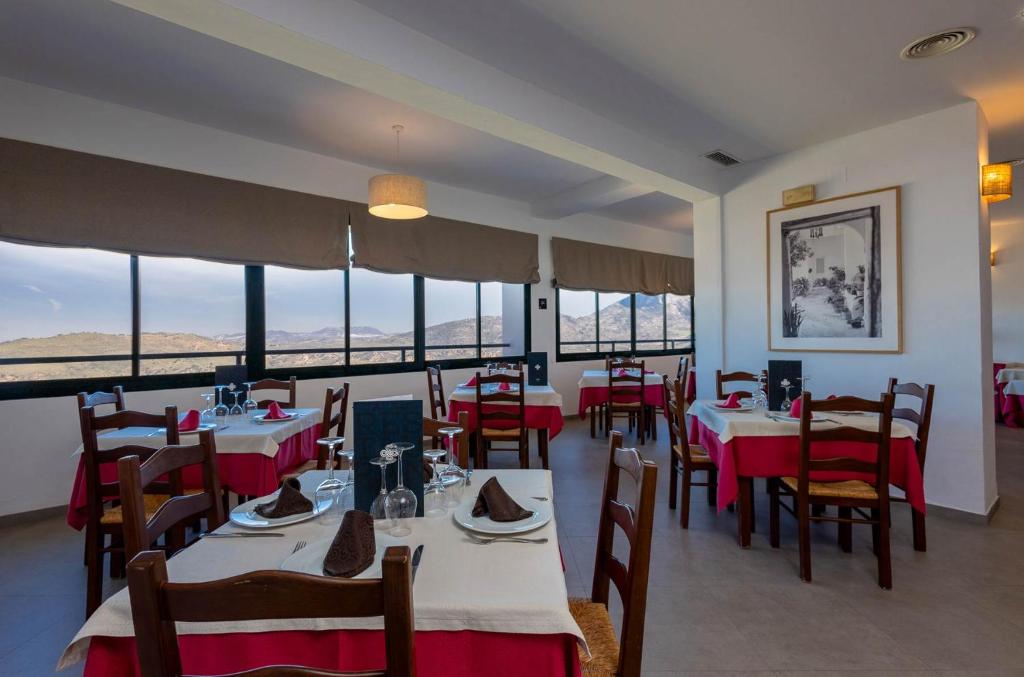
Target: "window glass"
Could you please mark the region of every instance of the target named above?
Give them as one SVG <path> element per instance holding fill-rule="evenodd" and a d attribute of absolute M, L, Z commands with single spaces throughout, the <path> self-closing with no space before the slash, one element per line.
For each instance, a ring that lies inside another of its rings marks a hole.
<path fill-rule="evenodd" d="M 82 356 L 82 361 L 60 363 L 0 364 L 0 382 L 122 376 L 131 375 L 131 335 L 130 256 L 95 250 L 31 246 L 0 242 L 0 359 Z M 130 359 L 108 361 L 88 360 L 89 356 L 124 355 Z"/>
<path fill-rule="evenodd" d="M 344 272 L 339 270 L 310 271 L 270 266 L 264 268 L 266 335 L 266 368 L 282 368 L 324 366 L 341 366 L 345 364 Z M 331 351 L 279 354 L 274 352 L 284 350 L 308 350 L 329 349 Z"/>
<path fill-rule="evenodd" d="M 680 296 L 666 293 L 665 297 L 666 307 L 666 331 L 668 342 L 668 349 L 677 350 L 692 347 L 692 296 Z"/>
<path fill-rule="evenodd" d="M 600 322 L 599 326 L 600 352 L 631 351 L 631 320 L 630 295 L 618 293 L 598 293 L 598 305 L 600 309 Z"/>
<path fill-rule="evenodd" d="M 481 322 L 482 358 L 494 358 L 508 356 L 522 356 L 526 353 L 525 340 L 525 301 L 524 286 L 520 284 L 509 284 L 497 282 L 489 282 L 480 284 L 481 294 Z"/>
<path fill-rule="evenodd" d="M 559 340 L 562 353 L 585 353 L 598 351 L 596 328 L 596 292 L 557 289 L 559 310 Z"/>
<path fill-rule="evenodd" d="M 384 274 L 359 268 L 351 268 L 349 273 L 350 295 L 350 360 L 352 365 L 359 364 L 413 362 L 415 357 L 413 327 L 414 323 L 413 275 Z"/>
<path fill-rule="evenodd" d="M 665 308 L 663 295 L 650 296 L 643 294 L 635 294 L 636 312 L 636 351 L 655 350 L 664 350 Z"/>
<path fill-rule="evenodd" d="M 245 295 L 244 266 L 210 262 L 184 258 L 138 257 L 141 295 L 140 375 L 212 372 L 217 365 L 243 364 L 245 347 Z M 167 357 L 151 357 L 169 353 L 175 355 Z M 190 353 L 208 353 L 194 357 Z"/>
<path fill-rule="evenodd" d="M 426 361 L 431 361 L 477 357 L 477 322 L 476 301 L 477 283 L 459 281 L 437 280 L 426 278 L 424 282 L 425 314 L 425 339 Z"/>

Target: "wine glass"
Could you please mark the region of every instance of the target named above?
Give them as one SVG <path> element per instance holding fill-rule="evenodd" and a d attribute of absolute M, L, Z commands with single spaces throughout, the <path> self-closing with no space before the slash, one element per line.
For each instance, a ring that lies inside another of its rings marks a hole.
<path fill-rule="evenodd" d="M 792 385 L 787 379 L 783 379 L 780 383 L 780 387 L 784 389 L 785 398 L 781 404 L 781 410 L 788 413 L 792 406 L 792 402 L 790 395 Z"/>
<path fill-rule="evenodd" d="M 809 392 L 808 387 L 808 383 L 812 380 L 810 376 L 803 376 L 797 379 L 801 382 L 800 389 L 801 394 L 804 392 Z"/>
<path fill-rule="evenodd" d="M 458 465 L 458 458 L 456 454 L 456 449 L 455 436 L 463 432 L 463 428 L 456 426 L 448 426 L 450 427 L 439 428 L 438 433 L 448 436 L 447 453 L 448 451 L 447 467 L 444 473 L 451 474 L 457 474 L 464 477 L 466 472 Z M 460 448 L 459 452 L 463 451 Z"/>
<path fill-rule="evenodd" d="M 462 493 L 467 475 L 466 471 L 459 467 L 456 452 L 455 435 L 462 434 L 463 428 L 456 426 L 440 428 L 439 432 L 448 436 L 447 459 L 448 463 L 442 474 L 442 484 L 447 485 L 445 501 L 447 507 L 457 507 L 461 501 Z"/>
<path fill-rule="evenodd" d="M 429 517 L 438 517 L 443 516 L 446 512 L 446 494 L 444 485 L 442 479 L 437 470 L 437 461 L 447 453 L 442 449 L 432 449 L 423 451 L 424 456 L 432 461 L 433 473 L 430 483 L 425 489 L 425 514 Z"/>
<path fill-rule="evenodd" d="M 214 422 L 216 417 L 212 404 L 212 398 L 214 397 L 214 393 L 204 393 L 200 395 L 205 399 L 206 407 L 201 411 L 200 416 L 202 422 Z"/>
<path fill-rule="evenodd" d="M 229 409 L 229 416 L 238 416 L 243 415 L 244 411 L 242 407 L 239 402 L 239 396 L 242 395 L 242 391 L 239 390 L 230 392 L 230 393 L 234 398 L 234 402 L 233 406 Z"/>
<path fill-rule="evenodd" d="M 214 414 L 217 419 L 226 419 L 230 410 L 223 401 L 223 390 L 228 386 L 220 385 L 216 385 L 215 388 L 217 397 L 216 398 L 216 404 L 214 408 Z"/>
<path fill-rule="evenodd" d="M 321 499 L 330 501 L 321 516 L 321 522 L 328 524 L 340 522 L 346 510 L 344 491 L 348 485 L 335 477 L 333 460 L 336 446 L 344 442 L 344 437 L 326 437 L 317 440 L 317 444 L 328 448 L 328 476 L 317 487 L 314 493 L 314 505 L 319 506 Z"/>
<path fill-rule="evenodd" d="M 403 537 L 410 534 L 411 530 L 407 523 L 400 523 L 396 521 L 415 517 L 418 504 L 418 500 L 414 492 L 404 486 L 402 457 L 404 452 L 413 449 L 415 444 L 398 442 L 387 446 L 393 448 L 397 454 L 397 485 L 385 498 L 385 513 L 387 518 L 393 525 L 388 534 L 397 537 Z"/>
<path fill-rule="evenodd" d="M 252 399 L 252 387 L 257 382 L 244 382 L 247 394 L 246 399 L 242 405 L 245 414 L 251 419 L 254 413 L 258 408 L 258 403 Z"/>
<path fill-rule="evenodd" d="M 766 386 L 766 376 L 763 374 L 757 374 L 757 387 L 753 395 L 753 403 L 755 411 L 764 411 L 768 409 L 768 398 L 765 390 Z"/>
<path fill-rule="evenodd" d="M 381 485 L 380 492 L 373 500 L 370 507 L 370 513 L 375 522 L 375 528 L 383 530 L 389 528 L 389 526 L 386 521 L 387 517 L 385 509 L 385 503 L 388 493 L 386 486 L 386 466 L 395 461 L 395 457 L 391 455 L 391 450 L 385 449 L 378 458 L 370 460 L 371 464 L 378 466 L 381 470 Z"/>

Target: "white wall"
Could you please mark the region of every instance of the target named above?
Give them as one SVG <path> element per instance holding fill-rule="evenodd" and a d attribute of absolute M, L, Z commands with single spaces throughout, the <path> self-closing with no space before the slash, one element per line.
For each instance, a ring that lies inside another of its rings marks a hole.
<path fill-rule="evenodd" d="M 890 377 L 937 384 L 936 398 L 926 471 L 926 495 L 929 503 L 984 514 L 996 500 L 990 364 L 991 356 L 987 213 L 978 198 L 979 161 L 988 144 L 983 116 L 972 102 L 835 140 L 752 165 L 739 171 L 735 185 L 722 196 L 720 221 L 714 209 L 694 208 L 698 299 L 724 279 L 722 322 L 717 324 L 698 307 L 696 318 L 699 382 L 704 395 L 712 387 L 714 368 L 761 370 L 771 358 L 804 360 L 804 373 L 814 377 L 813 390 L 819 394 L 838 393 L 877 397 Z M 781 205 L 781 190 L 809 183 L 816 184 L 819 199 L 896 185 L 902 186 L 902 236 L 904 353 L 897 355 L 821 353 L 769 353 L 766 338 L 766 211 Z M 723 360 L 710 365 L 703 348 L 724 343 Z M 721 245 L 715 248 L 717 230 L 721 229 Z"/>
<path fill-rule="evenodd" d="M 0 136 L 363 202 L 368 178 L 378 172 L 372 168 L 29 84 L 0 77 Z M 592 365 L 586 362 L 554 363 L 554 296 L 549 239 L 554 235 L 685 256 L 692 255 L 692 238 L 686 234 L 657 230 L 585 215 L 552 221 L 531 218 L 526 204 L 438 184 L 428 186 L 432 214 L 539 234 L 541 282 L 532 288 L 532 349 L 550 353 L 549 381 L 563 396 L 565 414 L 575 414 L 578 396 L 576 384 L 580 371 Z M 69 455 L 80 441 L 73 397 L 0 401 L 0 454 L 6 471 L 0 476 L 0 516 L 67 503 L 75 466 Z M 425 376 L 419 372 L 352 378 L 354 399 L 409 393 L 421 396 L 426 392 Z M 130 393 L 129 402 L 134 409 L 157 410 L 170 403 L 185 409 L 198 406 L 200 389 Z M 300 406 L 321 406 L 324 388 L 341 380 L 302 381 L 299 392 Z M 650 359 L 656 369 L 674 369 L 674 357 Z M 444 375 L 449 388 L 471 373 L 466 370 Z M 537 298 L 548 298 L 548 310 L 537 309 Z M 557 439 L 551 453 L 557 453 Z"/>
<path fill-rule="evenodd" d="M 1017 166 L 1014 175 L 1014 198 L 991 205 L 992 250 L 996 252 L 996 264 L 991 270 L 993 318 L 993 356 L 996 362 L 1024 361 L 1024 166 Z"/>

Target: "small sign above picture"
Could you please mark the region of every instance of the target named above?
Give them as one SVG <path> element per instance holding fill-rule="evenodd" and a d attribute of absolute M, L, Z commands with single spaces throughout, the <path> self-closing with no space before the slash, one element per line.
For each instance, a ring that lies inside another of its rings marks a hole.
<path fill-rule="evenodd" d="M 815 201 L 816 197 L 814 184 L 810 184 L 801 186 L 783 191 L 782 196 L 783 207 L 786 207 Z"/>

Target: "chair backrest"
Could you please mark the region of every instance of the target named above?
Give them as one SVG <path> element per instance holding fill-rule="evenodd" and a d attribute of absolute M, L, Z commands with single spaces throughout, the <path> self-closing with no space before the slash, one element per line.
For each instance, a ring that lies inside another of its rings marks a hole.
<path fill-rule="evenodd" d="M 721 400 L 732 393 L 726 393 L 723 386 L 727 383 L 738 382 L 752 384 L 757 384 L 758 375 L 750 372 L 739 371 L 724 373 L 720 370 L 716 370 L 716 397 Z M 752 396 L 752 392 L 747 390 L 734 390 L 735 393 L 744 398 Z M 767 370 L 762 370 L 761 375 L 767 381 Z"/>
<path fill-rule="evenodd" d="M 323 438 L 335 436 L 343 437 L 345 435 L 350 387 L 350 382 L 345 382 L 338 388 L 330 388 L 326 390 L 319 436 Z M 328 448 L 323 445 L 318 445 L 317 469 L 322 470 L 327 469 L 327 462 Z M 343 444 L 337 448 L 341 449 Z"/>
<path fill-rule="evenodd" d="M 521 370 L 514 375 L 501 373 L 484 375 L 477 371 L 475 378 L 477 425 L 478 433 L 486 427 L 509 428 L 519 428 L 521 432 L 525 430 L 525 399 L 524 374 Z M 484 386 L 489 384 L 498 384 L 499 388 L 492 391 L 484 392 Z M 504 411 L 487 410 L 484 405 L 500 405 Z M 502 382 L 516 387 L 504 391 L 500 389 Z M 490 426 L 487 422 L 498 422 L 498 425 Z"/>
<path fill-rule="evenodd" d="M 251 387 L 249 397 L 255 400 L 251 393 L 258 390 L 284 390 L 288 391 L 288 400 L 279 400 L 271 398 L 256 400 L 259 408 L 263 409 L 268 407 L 271 402 L 277 402 L 281 407 L 292 408 L 296 407 L 297 378 L 293 376 L 286 381 L 270 378 L 263 379 L 254 383 Z"/>
<path fill-rule="evenodd" d="M 676 380 L 682 380 L 684 376 L 689 373 L 690 365 L 690 358 L 687 354 L 679 357 L 677 368 Z"/>
<path fill-rule="evenodd" d="M 134 427 L 165 428 L 166 432 L 162 441 L 159 437 L 152 437 L 154 445 L 177 445 L 179 441 L 177 408 L 173 406 L 166 407 L 163 415 L 127 410 L 97 416 L 92 405 L 80 409 L 80 422 L 83 445 L 83 466 L 85 474 L 89 519 L 97 524 L 103 512 L 102 502 L 119 497 L 119 482 L 102 482 L 101 477 L 101 465 L 115 463 L 122 457 L 136 455 L 145 461 L 160 447 L 151 447 L 133 444 L 117 446 L 106 450 L 100 450 L 99 435 L 101 431 Z M 165 493 L 176 488 L 180 494 L 180 488 L 164 483 L 151 489 L 156 493 Z"/>
<path fill-rule="evenodd" d="M 99 391 L 93 393 L 81 392 L 77 393 L 77 406 L 79 413 L 83 407 L 95 407 L 108 404 L 114 404 L 114 411 L 122 411 L 126 408 L 123 387 L 118 385 L 113 387 L 111 393 Z"/>
<path fill-rule="evenodd" d="M 891 418 L 912 422 L 916 427 L 916 451 L 920 467 L 923 473 L 925 463 L 935 386 L 931 384 L 920 385 L 915 383 L 898 383 L 896 378 L 890 378 L 888 384 L 887 391 L 895 396 L 907 396 L 917 398 L 920 403 L 918 409 L 895 407 L 895 399 Z"/>
<path fill-rule="evenodd" d="M 668 427 L 670 448 L 675 446 L 682 440 L 686 440 L 685 436 L 680 436 L 681 428 L 685 426 L 684 422 L 681 427 L 677 419 L 677 410 L 675 388 L 676 381 L 670 380 L 668 375 L 663 375 L 663 395 L 665 406 L 665 411 L 668 422 Z"/>
<path fill-rule="evenodd" d="M 447 440 L 447 435 L 438 432 L 443 428 L 457 426 L 462 428 L 462 432 L 455 436 L 455 449 L 451 451 L 461 466 L 466 467 L 465 462 L 468 458 L 470 434 L 469 421 L 469 414 L 466 410 L 458 413 L 458 421 L 454 422 L 442 419 L 423 418 L 422 438 L 430 438 L 433 448 L 438 449 L 442 447 L 442 442 Z"/>
<path fill-rule="evenodd" d="M 889 459 L 892 414 L 894 397 L 891 393 L 883 393 L 878 401 L 846 396 L 823 400 L 811 400 L 811 393 L 805 392 L 801 396 L 800 447 L 798 482 L 798 491 L 803 494 L 807 493 L 809 481 L 817 478 L 811 476 L 820 473 L 855 473 L 871 477 L 869 481 L 877 488 L 883 509 L 888 505 Z M 877 429 L 871 430 L 848 426 L 811 427 L 811 419 L 814 412 L 842 412 L 846 411 L 863 412 L 877 414 Z M 817 443 L 859 443 L 876 446 L 877 452 L 872 460 L 866 460 L 850 456 L 837 456 L 831 447 L 827 458 L 816 458 L 812 456 L 813 446 Z"/>
<path fill-rule="evenodd" d="M 447 416 L 447 405 L 442 378 L 442 369 L 438 366 L 426 368 L 427 375 L 428 393 L 431 410 L 431 417 L 434 419 L 442 419 Z"/>
<path fill-rule="evenodd" d="M 415 675 L 415 658 L 410 549 L 406 546 L 387 547 L 382 564 L 382 579 L 345 579 L 277 571 L 257 571 L 219 580 L 200 583 L 172 583 L 168 581 L 165 558 L 162 552 L 147 551 L 139 554 L 128 565 L 127 574 L 134 628 L 141 673 L 150 677 L 179 677 L 182 672 L 175 622 L 215 622 L 301 618 L 384 617 L 386 669 L 373 672 L 341 673 L 295 667 L 284 669 L 260 669 L 238 674 L 251 675 L 307 675 L 314 676 L 352 674 L 392 677 L 411 677 Z"/>
<path fill-rule="evenodd" d="M 645 404 L 645 390 L 643 386 L 645 377 L 645 362 L 623 361 L 618 363 L 613 363 L 612 368 L 608 370 L 608 404 L 626 402 L 639 402 L 642 408 Z M 623 373 L 619 373 L 621 369 Z"/>
<path fill-rule="evenodd" d="M 654 462 L 643 459 L 635 449 L 622 448 L 622 432 L 614 431 L 610 434 L 608 466 L 601 509 L 591 601 L 608 605 L 609 582 L 614 583 L 622 601 L 623 615 L 621 626 L 619 661 L 617 675 L 624 677 L 640 676 L 643 641 L 657 475 L 657 467 Z M 613 553 L 614 530 L 616 525 L 622 530 L 629 543 L 628 563 L 624 564 Z M 636 504 L 631 506 L 619 500 L 620 478 L 623 472 L 635 483 Z"/>
<path fill-rule="evenodd" d="M 217 470 L 214 431 L 208 430 L 199 433 L 199 444 L 166 446 L 156 451 L 143 463 L 137 455 L 122 457 L 117 462 L 118 478 L 122 503 L 125 556 L 127 560 L 146 549 L 166 532 L 168 549 L 172 553 L 185 544 L 173 542 L 171 531 L 176 526 L 183 526 L 200 517 L 207 517 L 207 528 L 210 532 L 223 524 L 225 519 Z M 180 485 L 182 468 L 200 464 L 203 483 L 203 492 L 186 495 L 174 495 L 160 506 L 150 519 L 146 519 L 144 490 L 158 479 L 167 475 L 173 477 L 172 484 Z"/>

